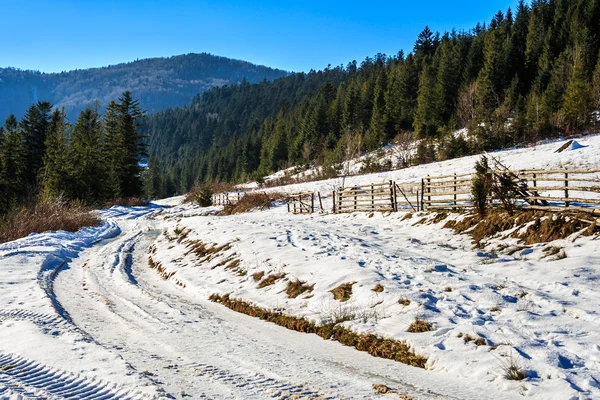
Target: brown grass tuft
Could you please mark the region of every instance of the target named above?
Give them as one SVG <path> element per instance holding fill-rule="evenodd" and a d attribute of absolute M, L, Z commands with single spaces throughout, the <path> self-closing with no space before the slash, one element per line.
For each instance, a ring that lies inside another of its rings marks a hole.
<path fill-rule="evenodd" d="M 273 203 L 283 198 L 283 195 L 279 193 L 251 192 L 246 194 L 234 205 L 226 205 L 224 208 L 224 215 L 229 215 L 247 212 L 255 210 L 264 210 L 270 208 Z"/>
<path fill-rule="evenodd" d="M 212 301 L 221 304 L 237 312 L 259 318 L 266 321 L 275 323 L 288 329 L 306 333 L 313 333 L 327 340 L 334 340 L 348 346 L 354 347 L 358 350 L 367 352 L 374 356 L 393 360 L 417 367 L 424 368 L 427 360 L 425 357 L 418 355 L 411 351 L 409 346 L 404 342 L 381 338 L 371 334 L 359 334 L 336 324 L 331 324 L 320 326 L 303 318 L 291 316 L 283 313 L 262 308 L 242 300 L 233 299 L 226 295 L 213 294 L 208 299 Z"/>
<path fill-rule="evenodd" d="M 263 277 L 265 273 L 264 271 L 260 271 L 252 274 L 252 278 L 257 282 L 261 280 Z"/>
<path fill-rule="evenodd" d="M 344 302 L 350 299 L 352 294 L 352 286 L 357 282 L 350 282 L 342 284 L 341 285 L 329 291 L 334 295 L 334 300 L 339 300 L 342 302 Z"/>
<path fill-rule="evenodd" d="M 407 331 L 411 333 L 419 333 L 428 332 L 432 330 L 432 325 L 430 322 L 420 319 L 416 319 L 409 327 Z"/>
<path fill-rule="evenodd" d="M 411 304 L 411 300 L 410 300 L 407 298 L 400 298 L 398 301 L 399 304 L 405 306 L 407 306 Z"/>
<path fill-rule="evenodd" d="M 101 220 L 96 214 L 92 213 L 92 209 L 84 206 L 74 204 L 70 205 L 64 202 L 58 201 L 44 201 L 35 205 L 22 208 L 0 219 L 0 243 L 3 243 L 25 237 L 32 233 L 41 233 L 49 231 L 56 231 L 61 230 L 71 232 L 75 232 L 84 227 L 100 225 Z"/>
<path fill-rule="evenodd" d="M 273 285 L 274 284 L 279 280 L 284 278 L 286 274 L 282 273 L 274 273 L 276 274 L 271 274 L 266 277 L 258 284 L 258 288 L 262 288 Z"/>
<path fill-rule="evenodd" d="M 305 282 L 298 280 L 294 281 L 289 281 L 286 288 L 286 292 L 289 298 L 296 298 L 301 294 L 307 292 L 312 292 L 315 285 L 307 285 Z"/>
<path fill-rule="evenodd" d="M 380 284 L 378 283 L 375 287 L 371 289 L 373 292 L 380 293 L 384 291 L 384 287 Z"/>
<path fill-rule="evenodd" d="M 444 291 L 447 292 L 451 292 L 453 291 L 452 287 L 448 286 L 444 288 Z"/>

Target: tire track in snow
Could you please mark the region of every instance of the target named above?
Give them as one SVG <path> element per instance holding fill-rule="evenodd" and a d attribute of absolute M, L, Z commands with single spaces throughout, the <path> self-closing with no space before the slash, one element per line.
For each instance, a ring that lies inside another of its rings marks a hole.
<path fill-rule="evenodd" d="M 139 399 L 144 398 L 143 394 L 131 392 L 121 389 L 116 385 L 88 378 L 81 375 L 53 368 L 17 355 L 9 354 L 0 354 L 0 395 L 4 392 L 21 394 L 31 398 L 43 398 L 113 400 Z"/>
<path fill-rule="evenodd" d="M 6 310 L 0 309 L 0 321 L 5 320 L 9 320 L 28 321 L 47 330 L 54 330 L 68 331 L 77 330 L 74 326 L 61 317 L 22 309 L 16 309 Z"/>

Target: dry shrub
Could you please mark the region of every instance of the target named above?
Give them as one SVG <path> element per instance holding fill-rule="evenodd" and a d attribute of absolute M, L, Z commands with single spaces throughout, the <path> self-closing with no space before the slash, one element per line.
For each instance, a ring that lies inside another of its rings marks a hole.
<path fill-rule="evenodd" d="M 195 203 L 203 207 L 208 207 L 212 205 L 212 201 L 213 189 L 210 184 L 205 184 L 201 185 L 195 185 L 191 188 L 189 192 L 185 194 L 184 201 L 186 203 Z"/>
<path fill-rule="evenodd" d="M 419 333 L 428 332 L 432 330 L 432 325 L 430 322 L 420 319 L 416 319 L 409 327 L 407 331 L 410 333 Z"/>
<path fill-rule="evenodd" d="M 282 199 L 284 197 L 279 193 L 253 192 L 251 193 L 246 193 L 235 205 L 226 205 L 224 208 L 224 214 L 229 215 L 247 212 L 257 210 L 262 210 L 269 209 L 273 203 Z"/>
<path fill-rule="evenodd" d="M 327 340 L 331 339 L 355 348 L 360 351 L 364 351 L 374 356 L 393 360 L 417 367 L 424 368 L 427 360 L 425 357 L 415 354 L 406 343 L 390 339 L 386 339 L 370 334 L 359 334 L 336 324 L 331 324 L 320 326 L 303 318 L 291 316 L 280 312 L 265 309 L 242 300 L 233 299 L 228 295 L 213 294 L 208 299 L 212 301 L 224 305 L 232 310 L 270 322 L 275 323 L 288 329 L 306 333 L 313 333 Z"/>
<path fill-rule="evenodd" d="M 70 204 L 57 200 L 47 200 L 32 206 L 24 207 L 0 219 L 0 243 L 3 243 L 25 237 L 32 233 L 38 233 L 61 230 L 71 232 L 75 232 L 83 227 L 96 226 L 100 224 L 101 220 L 97 215 L 92 212 L 92 209 L 78 204 Z"/>
<path fill-rule="evenodd" d="M 380 284 L 378 283 L 375 287 L 371 289 L 373 292 L 380 293 L 384 291 L 384 287 Z"/>
<path fill-rule="evenodd" d="M 444 291 L 447 292 L 451 292 L 453 291 L 452 287 L 448 286 L 444 288 Z"/>
<path fill-rule="evenodd" d="M 252 274 L 252 278 L 257 282 L 261 280 L 263 277 L 265 273 L 264 271 L 260 271 Z"/>
<path fill-rule="evenodd" d="M 167 272 L 166 270 L 162 265 L 161 263 L 156 261 L 150 256 L 149 255 L 148 261 L 149 267 L 156 270 L 160 276 L 163 280 L 167 280 L 174 276 L 176 272 L 177 271 Z"/>
<path fill-rule="evenodd" d="M 296 298 L 301 294 L 307 292 L 312 292 L 314 285 L 307 285 L 307 283 L 299 280 L 294 281 L 289 281 L 286 288 L 286 292 L 289 298 Z"/>
<path fill-rule="evenodd" d="M 258 284 L 258 288 L 262 288 L 273 285 L 275 283 L 279 280 L 285 277 L 285 273 L 274 273 L 276 274 L 271 274 L 269 275 L 265 278 Z"/>
<path fill-rule="evenodd" d="M 350 299 L 352 294 L 352 286 L 357 282 L 350 282 L 342 284 L 341 285 L 329 291 L 334 295 L 334 299 L 337 300 L 344 302 Z"/>

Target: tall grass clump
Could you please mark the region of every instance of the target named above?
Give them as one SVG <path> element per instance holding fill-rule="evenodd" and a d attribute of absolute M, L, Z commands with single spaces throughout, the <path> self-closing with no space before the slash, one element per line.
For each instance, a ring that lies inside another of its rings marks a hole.
<path fill-rule="evenodd" d="M 33 233 L 38 233 L 61 230 L 72 232 L 76 232 L 83 227 L 90 226 L 98 226 L 101 222 L 99 216 L 93 213 L 91 208 L 85 206 L 78 202 L 67 203 L 61 200 L 44 200 L 36 204 L 22 207 L 0 218 L 0 243 L 11 241 L 27 236 Z"/>

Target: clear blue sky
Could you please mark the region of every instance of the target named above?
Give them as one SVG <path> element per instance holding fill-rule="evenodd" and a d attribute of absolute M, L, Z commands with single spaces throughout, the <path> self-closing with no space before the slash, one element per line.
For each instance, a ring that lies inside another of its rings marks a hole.
<path fill-rule="evenodd" d="M 517 0 L 416 1 L 412 0 L 378 1 L 278 1 L 129 0 L 0 0 L 0 67 L 8 66 L 51 72 L 109 65 L 137 59 L 195 52 L 206 52 L 293 71 L 305 71 L 343 64 L 355 59 L 359 61 L 378 52 L 395 55 L 401 48 L 407 52 L 412 49 L 416 35 L 427 25 L 435 31 L 471 29 L 478 22 L 488 22 L 498 9 L 516 8 Z"/>

